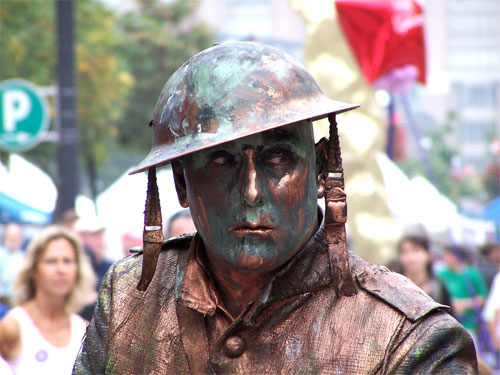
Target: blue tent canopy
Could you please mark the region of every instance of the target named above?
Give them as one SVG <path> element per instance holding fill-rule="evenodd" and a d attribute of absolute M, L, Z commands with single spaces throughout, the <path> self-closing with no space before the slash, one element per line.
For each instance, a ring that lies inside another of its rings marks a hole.
<path fill-rule="evenodd" d="M 15 222 L 28 224 L 47 225 L 52 220 L 52 214 L 31 207 L 1 192 L 0 193 L 0 223 Z"/>

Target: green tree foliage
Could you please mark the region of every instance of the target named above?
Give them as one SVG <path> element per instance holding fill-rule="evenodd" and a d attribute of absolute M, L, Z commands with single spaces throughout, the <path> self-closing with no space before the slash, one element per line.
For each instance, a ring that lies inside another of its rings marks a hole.
<path fill-rule="evenodd" d="M 487 200 L 492 200 L 500 196 L 500 134 L 494 123 L 491 126 L 486 133 L 486 137 L 490 154 L 490 159 L 484 170 L 482 178 L 482 183 L 487 195 Z"/>
<path fill-rule="evenodd" d="M 53 3 L 48 1 L 0 1 L 0 79 L 17 78 L 29 79 L 38 85 L 53 85 L 55 78 L 55 15 Z"/>
<path fill-rule="evenodd" d="M 483 182 L 485 189 L 487 193 L 487 199 L 492 200 L 500 196 L 500 161 L 497 159 L 491 161 L 487 166 L 484 173 L 483 178 Z"/>
<path fill-rule="evenodd" d="M 194 24 L 190 16 L 196 6 L 196 2 L 183 0 L 174 2 L 166 3 L 155 0 L 141 0 L 137 2 L 138 9 L 124 15 L 120 18 L 120 26 L 123 33 L 127 38 L 127 43 L 123 44 L 120 53 L 127 62 L 135 80 L 133 88 L 130 93 L 129 104 L 126 108 L 122 118 L 119 122 L 119 143 L 127 149 L 140 150 L 144 153 L 148 152 L 151 146 L 151 132 L 146 130 L 147 125 L 152 118 L 154 106 L 163 86 L 168 78 L 183 62 L 196 53 L 208 47 L 213 44 L 211 32 L 205 26 Z"/>
<path fill-rule="evenodd" d="M 167 3 L 156 0 L 137 0 L 134 11 L 123 14 L 97 0 L 75 0 L 75 52 L 78 123 L 80 128 L 81 158 L 94 197 L 99 191 L 97 187 L 99 179 L 108 183 L 124 171 L 104 169 L 106 165 L 124 165 L 128 163 L 111 159 L 122 158 L 125 152 L 129 155 L 145 155 L 151 146 L 151 135 L 145 128 L 152 116 L 154 105 L 165 81 L 187 58 L 212 44 L 212 35 L 207 28 L 194 22 L 191 15 L 197 4 L 190 0 L 182 0 Z M 55 0 L 1 0 L 0 8 L 0 81 L 12 78 L 22 78 L 41 86 L 55 85 L 57 78 L 57 52 Z M 56 144 L 45 142 L 23 154 L 55 178 L 57 174 L 56 155 Z M 55 106 L 53 102 L 51 110 L 55 116 Z"/>
<path fill-rule="evenodd" d="M 15 78 L 25 79 L 39 86 L 49 86 L 54 84 L 56 79 L 55 16 L 53 2 L 43 1 L 0 1 L 0 81 Z M 35 149 L 25 154 L 28 159 L 35 160 L 39 166 L 55 177 L 54 154 L 56 149 L 54 144 L 42 143 Z M 2 161 L 7 162 L 9 155 L 5 152 L 0 152 Z M 52 115 L 54 111 L 53 105 L 51 109 Z"/>
<path fill-rule="evenodd" d="M 100 2 L 84 0 L 75 2 L 75 22 L 76 26 L 75 49 L 77 93 L 77 106 L 82 155 L 92 187 L 96 178 L 96 167 L 108 157 L 106 144 L 118 134 L 116 123 L 126 105 L 128 89 L 132 86 L 133 81 L 125 66 L 115 54 L 118 47 L 122 42 L 117 26 L 117 16 Z M 57 77 L 57 45 L 55 19 L 55 1 L 0 1 L 0 41 L 1 61 L 0 80 L 12 78 L 22 78 L 41 86 L 55 85 Z M 43 143 L 36 148 L 25 153 L 25 157 L 32 160 L 56 178 L 56 144 Z M 56 111 L 52 104 L 51 112 Z"/>
<path fill-rule="evenodd" d="M 76 53 L 75 57 L 77 74 L 78 100 L 78 113 L 83 161 L 89 178 L 92 198 L 96 197 L 98 190 L 96 185 L 98 177 L 98 167 L 104 163 L 109 156 L 108 145 L 111 140 L 116 139 L 119 133 L 118 121 L 127 105 L 128 90 L 133 86 L 133 78 L 117 53 L 121 45 L 126 42 L 125 38 L 120 34 L 117 26 L 118 20 L 116 14 L 96 1 L 79 1 L 77 6 L 76 35 Z"/>

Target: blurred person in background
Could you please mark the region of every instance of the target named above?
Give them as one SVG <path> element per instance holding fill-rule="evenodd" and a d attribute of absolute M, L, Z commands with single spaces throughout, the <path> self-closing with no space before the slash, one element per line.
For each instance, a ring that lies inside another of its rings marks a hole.
<path fill-rule="evenodd" d="M 462 246 L 446 246 L 443 253 L 444 268 L 440 270 L 437 276 L 442 280 L 451 298 L 452 313 L 469 332 L 477 343 L 477 332 L 479 316 L 477 309 L 483 307 L 487 293 L 487 288 L 481 275 L 477 269 L 468 264 L 469 257 L 467 252 Z"/>
<path fill-rule="evenodd" d="M 21 226 L 16 223 L 10 223 L 6 226 L 2 245 L 0 247 L 0 303 L 8 306 L 12 306 L 12 299 L 13 295 L 12 286 L 13 281 L 23 261 L 24 254 L 23 247 L 24 238 Z"/>
<path fill-rule="evenodd" d="M 500 260 L 497 265 L 497 272 L 494 278 L 483 312 L 483 319 L 487 322 L 490 335 L 493 344 L 497 351 L 497 356 L 500 356 Z M 499 248 L 500 244 L 494 244 Z"/>
<path fill-rule="evenodd" d="M 166 228 L 165 237 L 166 239 L 180 235 L 186 233 L 196 232 L 196 228 L 194 225 L 189 209 L 184 209 L 177 212 L 170 217 L 167 224 Z"/>
<path fill-rule="evenodd" d="M 500 244 L 496 243 L 487 243 L 480 248 L 480 258 L 477 266 L 487 286 L 489 291 L 492 287 L 493 280 L 498 271 L 498 265 L 500 262 Z"/>
<path fill-rule="evenodd" d="M 141 238 L 140 238 L 136 236 L 132 233 L 128 232 L 123 235 L 122 236 L 122 246 L 123 256 L 127 256 L 131 255 L 130 249 L 137 247 L 143 248 L 142 247 L 143 243 Z"/>
<path fill-rule="evenodd" d="M 434 276 L 432 269 L 432 263 L 428 239 L 423 235 L 405 235 L 400 241 L 398 245 L 398 260 L 401 267 L 402 274 L 410 279 L 433 299 L 438 302 L 445 305 L 450 305 L 451 301 L 448 293 L 442 282 Z"/>
<path fill-rule="evenodd" d="M 75 225 L 75 228 L 83 244 L 84 250 L 89 256 L 95 273 L 98 279 L 96 289 L 97 291 L 102 280 L 108 269 L 113 263 L 105 258 L 106 249 L 105 232 L 105 227 L 98 217 L 94 217 L 92 218 L 79 218 Z"/>
<path fill-rule="evenodd" d="M 9 312 L 0 323 L 0 353 L 10 366 L 14 374 L 70 374 L 75 359 L 85 332 L 87 322 L 74 313 L 95 298 L 95 275 L 77 237 L 65 228 L 54 226 L 45 229 L 38 234 L 29 245 L 21 268 L 14 282 L 15 299 L 18 305 Z"/>
<path fill-rule="evenodd" d="M 76 227 L 75 229 L 76 224 L 80 218 L 74 209 L 67 209 L 63 214 L 61 218 L 58 222 L 57 224 L 62 226 L 72 231 L 76 231 Z"/>
<path fill-rule="evenodd" d="M 79 218 L 74 225 L 74 227 L 80 238 L 85 252 L 88 256 L 91 262 L 92 267 L 97 277 L 97 281 L 95 291 L 98 291 L 102 280 L 107 271 L 112 264 L 113 263 L 105 258 L 106 247 L 105 234 L 105 227 L 98 217 L 87 217 L 83 218 Z M 91 321 L 95 307 L 95 301 L 92 303 L 87 305 L 80 311 L 79 315 L 86 320 Z"/>

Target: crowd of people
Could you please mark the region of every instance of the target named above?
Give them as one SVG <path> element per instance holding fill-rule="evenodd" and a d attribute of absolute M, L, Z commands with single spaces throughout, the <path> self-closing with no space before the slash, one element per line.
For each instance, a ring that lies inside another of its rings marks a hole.
<path fill-rule="evenodd" d="M 99 285 L 111 263 L 105 256 L 105 226 L 98 221 L 80 220 L 74 213 L 65 215 L 59 224 L 45 228 L 30 241 L 25 241 L 20 224 L 12 223 L 5 225 L 0 251 L 0 319 L 0 370 L 4 373 L 20 374 L 38 372 L 58 374 L 70 373 L 88 322 L 92 317 Z M 389 265 L 390 269 L 406 276 L 437 302 L 451 307 L 450 312 L 469 332 L 475 341 L 477 349 L 490 354 L 488 364 L 493 367 L 498 366 L 498 355 L 500 348 L 500 243 L 488 243 L 474 253 L 456 244 L 444 247 L 439 258 L 431 251 L 429 239 L 423 230 L 406 233 L 398 243 L 396 259 Z M 190 216 L 189 210 L 182 210 L 173 215 L 165 226 L 165 239 L 196 230 Z M 128 233 L 123 236 L 124 256 L 130 255 L 128 248 L 141 245 L 139 239 Z"/>
<path fill-rule="evenodd" d="M 422 227 L 415 231 L 414 229 L 404 235 L 398 243 L 397 258 L 387 266 L 391 269 L 406 276 L 436 301 L 450 307 L 449 313 L 455 317 L 468 331 L 473 339 L 479 353 L 487 362 L 489 366 L 498 368 L 500 360 L 499 356 L 500 344 L 500 243 L 488 243 L 474 251 L 454 243 L 450 237 L 450 243 L 435 253 L 431 253 L 429 239 Z"/>
<path fill-rule="evenodd" d="M 57 225 L 52 225 L 43 229 L 29 241 L 24 238 L 22 227 L 16 223 L 10 223 L 5 226 L 0 251 L 0 374 L 70 374 L 88 323 L 92 317 L 100 283 L 112 262 L 106 259 L 105 226 L 97 220 L 82 220 L 73 212 L 67 212 Z M 166 225 L 166 238 L 193 231 L 194 227 L 188 210 L 183 210 L 172 217 Z M 142 244 L 139 239 L 126 233 L 123 237 L 125 256 L 129 255 L 128 248 Z"/>

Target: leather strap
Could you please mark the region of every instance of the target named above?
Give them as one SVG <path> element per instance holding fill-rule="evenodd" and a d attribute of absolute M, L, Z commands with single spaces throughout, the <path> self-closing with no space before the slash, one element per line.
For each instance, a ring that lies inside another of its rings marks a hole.
<path fill-rule="evenodd" d="M 325 185 L 325 229 L 328 245 L 328 250 L 332 271 L 333 283 L 337 297 L 346 296 L 352 296 L 357 294 L 357 289 L 351 274 L 349 264 L 349 257 L 346 237 L 345 224 L 347 220 L 347 210 L 346 195 L 344 191 L 344 180 L 338 132 L 335 114 L 328 115 L 330 126 L 330 135 L 328 151 L 327 169 L 327 173 Z"/>

